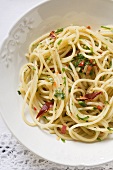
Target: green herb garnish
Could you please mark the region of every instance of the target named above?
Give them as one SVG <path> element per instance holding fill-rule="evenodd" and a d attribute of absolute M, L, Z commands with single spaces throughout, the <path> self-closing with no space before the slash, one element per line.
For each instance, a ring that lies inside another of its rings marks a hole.
<path fill-rule="evenodd" d="M 83 101 L 78 101 L 79 105 L 83 106 L 81 107 L 86 107 L 88 105 Z"/>
<path fill-rule="evenodd" d="M 93 110 L 96 110 L 97 108 L 98 107 L 93 107 Z"/>
<path fill-rule="evenodd" d="M 98 42 L 95 41 L 95 46 L 98 46 L 99 45 Z"/>
<path fill-rule="evenodd" d="M 80 120 L 87 121 L 89 117 L 90 116 L 87 116 L 83 118 L 81 118 L 77 113 L 77 118 Z"/>
<path fill-rule="evenodd" d="M 109 104 L 109 101 L 106 101 L 103 103 L 108 104 Z"/>
<path fill-rule="evenodd" d="M 61 137 L 61 141 L 65 143 L 65 139 L 62 139 Z"/>
<path fill-rule="evenodd" d="M 21 92 L 19 90 L 17 91 L 20 96 L 21 94 Z"/>
<path fill-rule="evenodd" d="M 104 80 L 105 79 L 105 75 L 101 77 L 101 80 Z"/>
<path fill-rule="evenodd" d="M 31 69 L 36 70 L 36 68 L 34 67 Z"/>
<path fill-rule="evenodd" d="M 64 82 L 63 83 L 66 87 L 66 77 L 63 77 Z"/>
<path fill-rule="evenodd" d="M 97 139 L 98 141 L 102 141 L 101 138 L 98 137 Z"/>
<path fill-rule="evenodd" d="M 45 120 L 49 120 L 45 117 L 47 116 L 42 116 Z"/>
<path fill-rule="evenodd" d="M 65 68 L 62 68 L 62 72 L 65 72 Z"/>
<path fill-rule="evenodd" d="M 110 61 L 110 69 L 112 66 L 112 61 Z"/>
<path fill-rule="evenodd" d="M 113 42 L 112 40 L 109 40 L 112 44 Z"/>
<path fill-rule="evenodd" d="M 85 59 L 85 56 L 84 58 L 83 54 L 78 53 L 77 55 L 78 59 Z"/>
<path fill-rule="evenodd" d="M 69 89 L 69 94 L 71 91 L 71 86 Z"/>
<path fill-rule="evenodd" d="M 106 29 L 111 30 L 111 28 L 104 26 L 102 26 L 100 27 Z"/>
<path fill-rule="evenodd" d="M 108 50 L 108 46 L 106 44 L 106 50 Z"/>
<path fill-rule="evenodd" d="M 55 92 L 54 96 L 57 98 L 61 98 L 63 101 L 65 99 L 65 95 L 61 89 L 57 89 L 59 90 L 55 90 Z"/>
<path fill-rule="evenodd" d="M 94 72 L 92 69 L 90 72 L 90 76 L 91 76 L 95 73 Z"/>
<path fill-rule="evenodd" d="M 57 29 L 55 33 L 58 33 L 63 31 L 63 28 L 59 28 L 61 29 Z"/>
<path fill-rule="evenodd" d="M 63 39 L 59 40 L 57 44 L 60 45 L 62 41 L 62 40 Z"/>
<path fill-rule="evenodd" d="M 93 54 L 93 49 L 94 48 L 90 47 L 91 54 Z"/>
<path fill-rule="evenodd" d="M 89 46 L 83 45 L 83 48 L 87 50 L 91 49 L 88 47 Z"/>
<path fill-rule="evenodd" d="M 51 56 L 50 55 L 47 59 L 49 62 L 51 60 Z"/>
<path fill-rule="evenodd" d="M 109 127 L 106 128 L 110 131 L 113 131 L 113 129 L 112 129 Z"/>

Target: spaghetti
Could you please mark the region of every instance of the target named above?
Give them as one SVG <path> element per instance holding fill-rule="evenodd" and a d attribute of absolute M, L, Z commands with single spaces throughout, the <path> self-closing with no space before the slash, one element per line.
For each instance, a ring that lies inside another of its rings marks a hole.
<path fill-rule="evenodd" d="M 113 26 L 101 26 L 100 30 L 96 32 L 92 31 L 90 27 L 78 26 L 71 26 L 59 29 L 46 34 L 42 36 L 30 44 L 29 48 L 29 52 L 26 56 L 29 61 L 21 68 L 20 73 L 21 84 L 19 88 L 19 92 L 24 98 L 22 110 L 22 115 L 24 122 L 31 126 L 38 126 L 42 129 L 46 129 L 51 133 L 56 134 L 60 138 L 64 140 L 76 140 L 86 142 L 92 142 L 105 139 L 110 134 L 113 132 L 113 62 Z M 25 108 L 27 102 L 30 115 L 33 120 L 31 123 L 25 115 Z"/>

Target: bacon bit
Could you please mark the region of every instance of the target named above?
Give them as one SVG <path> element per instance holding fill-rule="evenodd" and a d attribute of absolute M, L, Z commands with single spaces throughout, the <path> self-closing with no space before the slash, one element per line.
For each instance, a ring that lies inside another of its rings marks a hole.
<path fill-rule="evenodd" d="M 56 81 L 55 83 L 54 81 L 53 86 L 55 86 L 56 88 L 57 85 Z"/>
<path fill-rule="evenodd" d="M 82 65 L 83 67 L 85 62 L 83 61 L 81 61 L 78 66 L 82 67 Z"/>
<path fill-rule="evenodd" d="M 55 31 L 51 31 L 50 33 L 50 37 L 55 39 L 56 38 Z"/>
<path fill-rule="evenodd" d="M 66 126 L 64 124 L 61 129 L 61 134 L 65 134 L 66 132 Z"/>
<path fill-rule="evenodd" d="M 41 116 L 45 113 L 53 106 L 53 102 L 46 102 L 42 107 L 37 116 L 36 115 L 36 119 Z"/>
<path fill-rule="evenodd" d="M 36 107 L 33 108 L 36 112 L 37 108 Z"/>
<path fill-rule="evenodd" d="M 91 29 L 91 26 L 87 26 L 87 29 Z"/>
<path fill-rule="evenodd" d="M 91 93 L 85 94 L 85 96 L 79 96 L 81 97 L 76 99 L 78 100 L 92 100 L 93 99 L 100 94 L 102 94 L 102 92 L 95 92 Z"/>
<path fill-rule="evenodd" d="M 87 69 L 86 75 L 89 75 L 93 67 L 89 65 L 88 64 Z"/>
<path fill-rule="evenodd" d="M 97 107 L 98 110 L 102 111 L 103 107 L 99 105 Z"/>
<path fill-rule="evenodd" d="M 101 54 L 102 54 L 102 52 L 98 52 Z"/>

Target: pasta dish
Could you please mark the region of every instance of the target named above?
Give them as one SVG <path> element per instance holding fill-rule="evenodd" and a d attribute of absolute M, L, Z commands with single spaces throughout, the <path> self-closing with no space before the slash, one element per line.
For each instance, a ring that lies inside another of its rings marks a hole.
<path fill-rule="evenodd" d="M 22 116 L 25 123 L 31 126 L 37 126 L 48 131 L 49 133 L 54 134 L 64 142 L 67 140 L 72 140 L 86 142 L 92 142 L 104 140 L 110 134 L 113 132 L 113 26 L 101 26 L 98 31 L 92 31 L 91 27 L 79 26 L 72 26 L 74 25 L 58 29 L 50 32 L 40 37 L 30 44 L 28 53 L 26 55 L 28 62 L 24 65 L 22 67 L 20 71 L 20 84 L 18 92 L 24 99 L 22 109 Z M 29 112 L 27 112 L 31 117 L 33 121 L 29 121 L 25 112 L 26 103 L 29 108 Z"/>

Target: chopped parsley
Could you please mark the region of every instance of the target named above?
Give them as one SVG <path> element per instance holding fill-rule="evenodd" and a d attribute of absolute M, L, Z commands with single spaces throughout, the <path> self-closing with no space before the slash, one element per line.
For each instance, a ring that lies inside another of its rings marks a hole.
<path fill-rule="evenodd" d="M 106 44 L 106 50 L 108 50 L 108 46 Z"/>
<path fill-rule="evenodd" d="M 62 72 L 65 72 L 65 68 L 62 68 Z"/>
<path fill-rule="evenodd" d="M 80 67 L 80 71 L 79 71 L 80 73 L 83 67 L 84 69 L 84 66 L 89 65 L 91 65 L 90 60 L 84 57 L 83 54 L 79 54 L 81 53 L 77 54 L 77 55 L 76 59 L 72 61 L 75 67 L 75 68 L 80 66 L 78 65 L 82 62 L 84 62 L 83 66 Z"/>
<path fill-rule="evenodd" d="M 83 106 L 81 107 L 86 107 L 88 105 L 83 101 L 78 101 L 79 105 Z"/>
<path fill-rule="evenodd" d="M 102 82 L 104 79 L 105 79 L 105 75 L 101 77 Z"/>
<path fill-rule="evenodd" d="M 50 55 L 47 59 L 49 62 L 51 60 L 51 56 Z"/>
<path fill-rule="evenodd" d="M 66 87 L 66 77 L 63 77 L 64 82 L 63 83 Z"/>
<path fill-rule="evenodd" d="M 63 100 L 65 99 L 65 95 L 61 89 L 57 89 L 56 91 L 55 89 L 55 94 L 53 95 L 57 98 L 59 98 Z"/>
<path fill-rule="evenodd" d="M 84 54 L 79 54 L 81 53 L 77 54 L 78 59 L 84 59 L 86 58 L 82 55 Z"/>
<path fill-rule="evenodd" d="M 112 61 L 110 61 L 110 69 L 112 66 Z"/>
<path fill-rule="evenodd" d="M 89 54 L 93 54 L 93 48 L 91 46 L 90 49 L 91 53 Z"/>
<path fill-rule="evenodd" d="M 90 72 L 90 76 L 91 76 L 95 73 L 94 72 L 92 69 Z"/>
<path fill-rule="evenodd" d="M 60 45 L 62 41 L 62 39 L 60 39 L 57 44 Z"/>
<path fill-rule="evenodd" d="M 83 45 L 83 48 L 87 50 L 91 49 L 88 47 L 89 46 Z"/>
<path fill-rule="evenodd" d="M 69 89 L 69 94 L 71 91 L 71 86 Z"/>
<path fill-rule="evenodd" d="M 110 131 L 113 131 L 113 129 L 112 129 L 109 127 L 106 128 Z"/>
<path fill-rule="evenodd" d="M 48 120 L 46 116 L 41 116 L 46 120 Z"/>
<path fill-rule="evenodd" d="M 17 91 L 20 96 L 21 94 L 21 92 L 19 90 Z"/>
<path fill-rule="evenodd" d="M 113 42 L 112 40 L 109 40 L 112 44 Z"/>
<path fill-rule="evenodd" d="M 60 140 L 64 143 L 65 143 L 65 139 L 60 138 L 62 139 Z"/>
<path fill-rule="evenodd" d="M 87 121 L 89 117 L 90 116 L 87 116 L 83 118 L 81 118 L 77 113 L 77 118 L 80 120 Z"/>
<path fill-rule="evenodd" d="M 55 33 L 58 33 L 63 31 L 63 28 L 59 28 L 61 29 L 57 29 Z"/>
<path fill-rule="evenodd" d="M 108 104 L 109 104 L 109 101 L 106 101 L 103 103 Z"/>
<path fill-rule="evenodd" d="M 98 48 L 99 43 L 97 41 L 93 41 L 95 42 L 95 46 L 97 46 Z"/>
<path fill-rule="evenodd" d="M 34 67 L 31 69 L 36 70 L 36 68 Z"/>
<path fill-rule="evenodd" d="M 111 30 L 111 28 L 104 26 L 102 26 L 100 27 L 106 29 Z"/>
<path fill-rule="evenodd" d="M 93 110 L 96 110 L 97 108 L 98 107 L 93 107 Z"/>
<path fill-rule="evenodd" d="M 99 137 L 96 139 L 99 141 L 101 141 L 101 138 Z"/>

